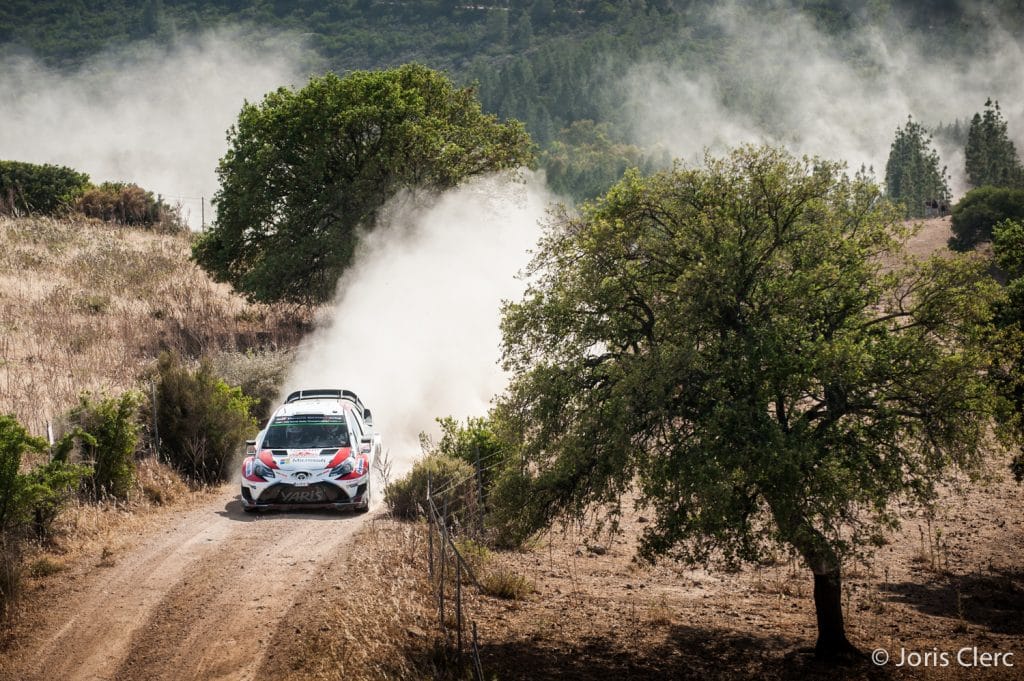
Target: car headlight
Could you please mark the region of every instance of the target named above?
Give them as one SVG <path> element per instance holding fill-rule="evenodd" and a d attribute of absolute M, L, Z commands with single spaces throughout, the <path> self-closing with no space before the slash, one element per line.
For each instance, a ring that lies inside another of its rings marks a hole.
<path fill-rule="evenodd" d="M 352 458 L 350 457 L 339 465 L 331 469 L 330 474 L 333 477 L 342 477 L 352 472 L 354 467 Z"/>
<path fill-rule="evenodd" d="M 253 466 L 253 473 L 257 476 L 267 479 L 276 477 L 274 471 L 269 467 L 257 459 Z"/>

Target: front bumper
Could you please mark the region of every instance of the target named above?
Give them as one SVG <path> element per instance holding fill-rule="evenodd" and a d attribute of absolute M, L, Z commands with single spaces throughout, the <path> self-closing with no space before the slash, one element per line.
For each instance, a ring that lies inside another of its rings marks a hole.
<path fill-rule="evenodd" d="M 241 502 L 245 509 L 273 510 L 302 509 L 362 510 L 368 508 L 369 499 L 367 494 L 368 479 L 359 483 L 351 496 L 340 486 L 326 482 L 321 482 L 300 487 L 286 483 L 275 483 L 256 489 L 243 484 L 241 491 Z"/>

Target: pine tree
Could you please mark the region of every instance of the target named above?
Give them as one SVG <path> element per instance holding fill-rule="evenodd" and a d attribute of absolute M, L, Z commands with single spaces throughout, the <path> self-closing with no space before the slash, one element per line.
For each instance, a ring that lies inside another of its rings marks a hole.
<path fill-rule="evenodd" d="M 968 133 L 965 151 L 967 177 L 972 186 L 976 187 L 988 185 L 1000 187 L 1014 187 L 1024 185 L 1024 171 L 1014 145 L 1008 136 L 1006 121 L 1003 117 L 998 102 L 988 99 L 985 104 L 984 114 L 977 113 L 973 116 Z"/>
<path fill-rule="evenodd" d="M 946 168 L 940 166 L 940 159 L 932 144 L 932 138 L 921 125 L 908 116 L 906 125 L 897 128 L 885 171 L 886 191 L 892 201 L 904 204 L 908 217 L 925 217 L 930 209 L 939 210 L 949 205 L 950 193 Z"/>

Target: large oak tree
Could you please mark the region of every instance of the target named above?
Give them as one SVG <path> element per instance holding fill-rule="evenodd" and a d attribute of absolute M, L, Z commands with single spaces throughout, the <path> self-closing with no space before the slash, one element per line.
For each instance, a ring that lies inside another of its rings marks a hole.
<path fill-rule="evenodd" d="M 502 513 L 510 529 L 522 536 L 565 514 L 576 516 L 606 502 L 615 507 L 634 485 L 655 519 L 642 538 L 641 555 L 696 561 L 761 561 L 782 548 L 796 552 L 813 574 L 818 631 L 817 652 L 825 657 L 851 654 L 841 610 L 841 568 L 844 558 L 882 540 L 885 530 L 899 522 L 894 501 L 931 502 L 938 482 L 953 468 L 973 470 L 987 445 L 995 397 L 985 372 L 990 359 L 978 339 L 997 291 L 980 263 L 968 258 L 935 258 L 920 262 L 904 256 L 902 245 L 910 231 L 871 181 L 846 176 L 839 165 L 816 159 L 799 160 L 772 148 L 743 148 L 694 170 L 681 167 L 648 177 L 630 173 L 602 199 L 574 213 L 555 214 L 529 270 L 530 284 L 523 300 L 507 306 L 503 316 L 504 358 L 514 379 L 496 408 L 502 422 L 520 437 L 524 466 L 500 479 L 493 499 L 517 502 L 516 513 Z"/>
<path fill-rule="evenodd" d="M 312 304 L 330 299 L 340 275 L 351 262 L 360 231 L 373 228 L 379 209 L 401 189 L 444 190 L 480 173 L 518 167 L 532 161 L 531 142 L 520 122 L 503 123 L 482 112 L 472 88 L 456 89 L 445 76 L 420 65 L 406 65 L 392 70 L 350 73 L 343 78 L 333 74 L 315 78 L 299 90 L 282 88 L 267 95 L 260 104 L 246 103 L 228 135 L 229 149 L 218 165 L 220 188 L 215 198 L 217 216 L 213 228 L 197 241 L 193 257 L 218 280 L 228 282 L 253 300 Z"/>

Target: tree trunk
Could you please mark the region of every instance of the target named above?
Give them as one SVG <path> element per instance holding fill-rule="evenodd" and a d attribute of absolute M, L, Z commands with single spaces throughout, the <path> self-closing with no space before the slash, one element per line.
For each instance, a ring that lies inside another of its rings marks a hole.
<path fill-rule="evenodd" d="M 804 559 L 814 575 L 814 596 L 818 635 L 815 651 L 816 657 L 829 662 L 838 663 L 858 659 L 864 656 L 848 640 L 846 636 L 842 608 L 841 573 L 839 557 L 825 535 L 811 524 L 799 509 L 786 502 L 767 498 L 768 503 L 778 526 L 789 542 Z"/>
<path fill-rule="evenodd" d="M 840 571 L 838 567 L 820 574 L 815 570 L 814 579 L 814 595 L 818 632 L 818 637 L 814 652 L 819 659 L 838 660 L 857 656 L 860 652 L 846 639 L 841 600 L 841 578 Z"/>

